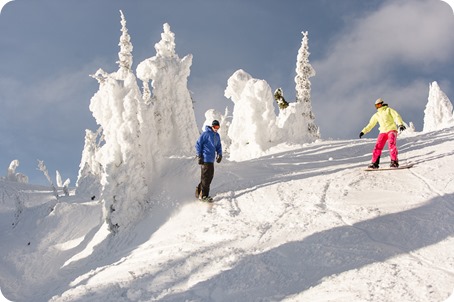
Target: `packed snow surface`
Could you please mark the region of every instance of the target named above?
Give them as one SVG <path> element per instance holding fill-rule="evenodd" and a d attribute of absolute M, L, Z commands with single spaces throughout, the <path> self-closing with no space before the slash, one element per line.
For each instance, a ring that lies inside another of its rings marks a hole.
<path fill-rule="evenodd" d="M 0 285 L 3 296 L 12 301 L 329 301 L 445 301 L 454 290 L 454 127 L 432 132 L 399 136 L 400 163 L 414 162 L 416 166 L 407 170 L 366 172 L 364 168 L 370 160 L 374 139 L 317 142 L 298 146 L 280 145 L 261 158 L 241 162 L 225 161 L 215 166 L 215 176 L 212 186 L 215 202 L 208 204 L 194 200 L 194 191 L 199 175 L 198 165 L 193 158 L 172 156 L 168 159 L 165 173 L 160 180 L 162 190 L 149 197 L 154 205 L 139 223 L 125 231 L 110 233 L 102 216 L 103 206 L 98 200 L 84 199 L 76 195 L 55 197 L 50 188 L 5 180 L 0 181 L 0 216 Z M 386 165 L 389 159 L 385 151 L 381 165 Z"/>

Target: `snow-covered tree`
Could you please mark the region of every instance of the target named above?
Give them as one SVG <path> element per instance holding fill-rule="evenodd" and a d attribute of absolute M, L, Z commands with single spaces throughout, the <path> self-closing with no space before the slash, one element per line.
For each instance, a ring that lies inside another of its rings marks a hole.
<path fill-rule="evenodd" d="M 14 181 L 16 181 L 16 170 L 19 165 L 19 161 L 17 160 L 12 160 L 7 170 L 7 180 Z"/>
<path fill-rule="evenodd" d="M 87 130 L 77 183 L 78 187 L 76 193 L 99 197 L 104 206 L 104 217 L 111 231 L 117 232 L 138 221 L 150 206 L 150 198 L 154 180 L 159 180 L 163 167 L 172 155 L 192 155 L 194 146 L 198 133 L 191 99 L 187 84 L 192 58 L 191 54 L 181 59 L 175 53 L 174 35 L 170 30 L 170 26 L 165 23 L 161 41 L 155 45 L 157 55 L 138 64 L 137 73 L 144 84 L 143 94 L 137 84 L 137 79 L 132 69 L 133 56 L 131 52 L 133 48 L 127 30 L 125 16 L 121 13 L 121 30 L 118 72 L 108 73 L 100 69 L 92 76 L 99 82 L 99 89 L 91 99 L 90 109 L 100 129 L 97 133 Z M 153 92 L 149 88 L 149 81 L 152 82 Z"/>
<path fill-rule="evenodd" d="M 229 98 L 234 102 L 233 115 L 232 121 L 228 131 L 228 135 L 231 139 L 230 154 L 230 159 L 238 161 L 244 160 L 260 156 L 261 154 L 275 143 L 276 131 L 276 116 L 274 112 L 273 99 L 271 88 L 266 81 L 255 79 L 243 70 L 237 70 L 228 80 L 228 85 L 225 91 L 224 95 Z"/>
<path fill-rule="evenodd" d="M 164 31 L 161 35 L 161 41 L 155 44 L 156 56 L 147 59 L 140 63 L 137 68 L 137 76 L 143 83 L 144 91 L 144 95 L 149 94 L 150 98 L 145 100 L 150 108 L 147 112 L 145 119 L 155 119 L 155 123 L 153 132 L 157 135 L 157 141 L 155 145 L 165 153 L 162 155 L 170 155 L 164 150 L 168 150 L 173 154 L 177 153 L 186 154 L 193 154 L 194 144 L 198 137 L 197 126 L 194 113 L 191 95 L 187 87 L 187 83 L 192 63 L 192 55 L 187 55 L 181 59 L 178 56 L 175 51 L 175 35 L 170 29 L 170 25 L 166 23 L 163 27 Z M 150 80 L 152 85 L 152 92 L 149 88 Z"/>
<path fill-rule="evenodd" d="M 10 164 L 7 170 L 6 180 L 22 183 L 28 183 L 28 177 L 25 175 L 21 173 L 17 173 L 16 170 L 20 163 L 19 160 L 13 160 Z"/>
<path fill-rule="evenodd" d="M 56 183 L 58 188 L 62 188 L 63 192 L 64 192 L 65 196 L 69 196 L 69 188 L 68 188 L 70 183 L 70 179 L 68 177 L 63 183 L 62 178 L 60 173 L 57 169 L 56 174 Z"/>
<path fill-rule="evenodd" d="M 91 99 L 90 108 L 96 121 L 100 126 L 102 133 L 86 132 L 85 143 L 79 174 L 78 185 L 84 185 L 83 190 L 94 190 L 85 194 L 93 195 L 100 194 L 99 198 L 104 204 L 104 217 L 112 231 L 116 231 L 120 228 L 126 227 L 141 216 L 148 204 L 146 196 L 148 192 L 147 181 L 141 137 L 141 125 L 143 121 L 142 108 L 143 110 L 142 97 L 136 78 L 131 69 L 132 59 L 132 47 L 126 26 L 126 21 L 122 12 L 121 14 L 121 30 L 119 59 L 118 63 L 119 67 L 118 71 L 109 74 L 99 69 L 93 77 L 98 80 L 100 86 L 98 91 Z M 99 135 L 102 135 L 102 145 L 95 144 Z M 101 188 L 99 192 L 97 187 L 98 183 Z"/>
<path fill-rule="evenodd" d="M 309 54 L 310 56 L 308 41 L 308 32 L 302 32 L 303 36 L 302 43 L 297 55 L 296 72 L 295 80 L 296 86 L 296 104 L 293 110 L 296 116 L 296 119 L 302 119 L 302 123 L 300 122 L 297 124 L 304 126 L 296 131 L 294 131 L 292 136 L 295 141 L 306 142 L 310 142 L 320 138 L 319 128 L 315 123 L 315 116 L 312 111 L 311 96 L 311 83 L 309 79 L 317 74 L 309 62 Z M 289 112 L 285 112 L 282 117 L 281 122 L 283 124 L 291 122 L 294 123 L 293 119 L 288 120 Z M 287 129 L 292 130 L 289 126 Z"/>
<path fill-rule="evenodd" d="M 449 127 L 454 125 L 453 106 L 451 102 L 445 93 L 441 89 L 436 81 L 429 85 L 429 91 L 428 102 L 425 109 L 423 132 L 433 131 Z"/>
<path fill-rule="evenodd" d="M 101 126 L 96 133 L 86 128 L 85 142 L 79 167 L 79 172 L 76 184 L 76 195 L 89 195 L 89 197 L 99 197 L 102 190 L 101 180 L 103 171 L 102 164 L 97 158 L 99 147 L 97 141 L 98 137 L 102 144 L 100 136 L 102 129 Z"/>
<path fill-rule="evenodd" d="M 303 36 L 302 43 L 297 55 L 296 72 L 295 80 L 296 86 L 296 98 L 297 102 L 311 103 L 311 84 L 309 78 L 315 76 L 316 73 L 309 61 L 309 54 L 310 56 L 308 41 L 308 31 L 302 32 Z"/>

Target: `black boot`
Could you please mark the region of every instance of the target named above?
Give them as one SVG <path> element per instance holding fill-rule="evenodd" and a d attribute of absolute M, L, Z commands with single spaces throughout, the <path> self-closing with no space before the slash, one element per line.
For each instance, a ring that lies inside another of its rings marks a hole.
<path fill-rule="evenodd" d="M 368 168 L 373 169 L 377 169 L 379 168 L 380 158 L 379 156 L 376 161 L 371 163 L 368 167 Z"/>
<path fill-rule="evenodd" d="M 200 190 L 200 185 L 196 187 L 195 193 L 195 197 L 198 199 L 201 197 Z"/>
<path fill-rule="evenodd" d="M 391 162 L 390 167 L 397 168 L 399 167 L 398 161 L 396 160 L 391 160 Z"/>

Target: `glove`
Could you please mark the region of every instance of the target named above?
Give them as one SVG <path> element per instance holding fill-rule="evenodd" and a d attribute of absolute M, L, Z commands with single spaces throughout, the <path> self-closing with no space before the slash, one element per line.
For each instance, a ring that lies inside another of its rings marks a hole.
<path fill-rule="evenodd" d="M 220 163 L 222 159 L 222 155 L 218 155 L 216 159 L 216 162 L 219 163 Z"/>
<path fill-rule="evenodd" d="M 400 125 L 399 128 L 399 129 L 401 132 L 407 129 L 406 128 L 404 125 Z"/>
<path fill-rule="evenodd" d="M 359 136 L 360 140 L 364 134 L 363 132 L 360 132 Z"/>
<path fill-rule="evenodd" d="M 204 163 L 203 156 L 198 156 L 198 163 L 199 165 L 203 165 Z"/>

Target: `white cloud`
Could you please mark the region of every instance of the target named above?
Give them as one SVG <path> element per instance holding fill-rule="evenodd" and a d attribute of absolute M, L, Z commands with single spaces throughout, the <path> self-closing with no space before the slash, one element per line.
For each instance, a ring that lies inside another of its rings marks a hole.
<path fill-rule="evenodd" d="M 348 21 L 346 26 L 330 47 L 331 51 L 322 59 L 312 63 L 317 72 L 317 76 L 313 81 L 313 93 L 314 107 L 323 114 L 323 119 L 318 118 L 316 122 L 321 126 L 322 135 L 327 132 L 339 136 L 348 133 L 350 137 L 358 127 L 358 119 L 363 120 L 364 112 L 377 97 L 389 97 L 404 110 L 408 106 L 416 106 L 410 100 L 419 100 L 417 105 L 423 112 L 427 96 L 427 86 L 432 79 L 425 83 L 422 79 L 423 73 L 432 73 L 443 64 L 453 61 L 452 54 L 454 50 L 454 19 L 441 2 L 430 0 L 388 1 L 376 11 L 364 17 Z M 415 79 L 404 83 L 400 82 L 399 74 L 406 72 L 406 78 Z M 339 117 L 339 110 L 347 105 L 350 113 Z M 336 127 L 331 121 L 342 122 L 343 127 Z"/>

